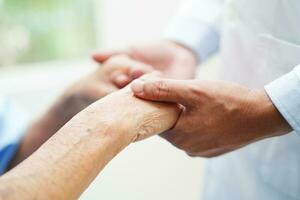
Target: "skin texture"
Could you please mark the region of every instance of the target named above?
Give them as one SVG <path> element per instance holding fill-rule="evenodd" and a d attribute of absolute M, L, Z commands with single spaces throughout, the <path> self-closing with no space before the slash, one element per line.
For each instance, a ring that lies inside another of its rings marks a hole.
<path fill-rule="evenodd" d="M 175 42 L 166 40 L 164 41 L 154 42 L 150 43 L 135 45 L 122 49 L 117 50 L 105 51 L 98 53 L 94 54 L 93 57 L 97 62 L 103 63 L 112 56 L 117 55 L 126 55 L 133 59 L 146 64 L 153 66 L 155 70 L 162 72 L 166 77 L 176 79 L 189 79 L 194 78 L 197 64 L 197 60 L 195 54 L 189 49 Z M 130 77 L 126 78 L 130 81 L 134 80 Z M 140 72 L 139 75 L 143 75 Z"/>
<path fill-rule="evenodd" d="M 127 88 L 109 95 L 93 104 L 78 114 L 65 125 L 51 138 L 32 155 L 22 163 L 0 178 L 0 199 L 10 200 L 55 199 L 60 200 L 77 199 L 84 190 L 112 158 L 132 142 L 138 139 L 145 138 L 170 129 L 175 123 L 180 112 L 179 107 L 173 103 L 167 103 L 147 102 L 134 97 L 129 88 Z"/>
<path fill-rule="evenodd" d="M 134 76 L 133 70 L 134 72 L 137 67 L 140 73 L 146 73 L 153 70 L 149 65 L 142 64 L 125 56 L 114 56 L 93 72 L 82 78 L 69 87 L 64 92 L 43 115 L 38 118 L 30 125 L 24 138 L 16 155 L 11 163 L 10 168 L 15 166 L 30 155 L 55 133 L 76 114 L 97 100 L 119 89 L 115 83 L 115 76 Z M 128 83 L 121 80 L 117 83 L 127 84 Z"/>
<path fill-rule="evenodd" d="M 161 135 L 175 146 L 183 150 L 191 156 L 210 157 L 218 156 L 235 150 L 262 139 L 282 135 L 291 131 L 291 128 L 274 106 L 263 89 L 254 90 L 240 85 L 222 81 L 208 81 L 192 80 L 188 81 L 163 79 L 157 78 L 156 80 L 144 78 L 133 82 L 131 86 L 132 90 L 137 97 L 148 100 L 166 102 L 171 102 L 181 104 L 184 109 L 176 125 L 172 130 Z"/>

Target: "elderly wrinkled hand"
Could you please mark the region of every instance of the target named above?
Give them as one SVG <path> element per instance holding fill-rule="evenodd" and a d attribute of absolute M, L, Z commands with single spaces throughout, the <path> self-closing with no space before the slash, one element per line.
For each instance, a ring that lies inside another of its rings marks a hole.
<path fill-rule="evenodd" d="M 99 123 L 99 119 L 104 120 L 107 124 L 111 124 L 114 129 L 118 129 L 118 132 L 128 135 L 127 138 L 131 138 L 131 142 L 141 140 L 168 130 L 172 128 L 177 120 L 180 113 L 180 107 L 175 103 L 145 101 L 135 97 L 129 87 L 126 88 L 108 95 L 90 106 L 83 112 L 87 115 L 81 115 L 81 120 L 86 121 L 86 124 L 92 124 L 92 120 L 96 122 L 95 127 Z"/>
<path fill-rule="evenodd" d="M 80 80 L 75 83 L 65 91 L 59 103 L 62 114 L 66 115 L 66 118 L 69 119 L 77 113 L 92 103 L 101 98 L 125 86 L 129 83 L 134 79 L 138 77 L 142 74 L 150 72 L 153 70 L 151 66 L 135 61 L 126 56 L 114 56 L 109 59 L 100 67 L 93 72 L 84 77 Z"/>
<path fill-rule="evenodd" d="M 188 79 L 194 77 L 198 60 L 197 60 L 196 56 L 193 51 L 180 44 L 173 41 L 163 40 L 164 41 L 153 42 L 142 44 L 133 45 L 126 48 L 117 50 L 100 52 L 93 55 L 94 60 L 98 62 L 103 63 L 112 57 L 116 55 L 126 55 L 135 60 L 141 62 L 146 63 L 149 65 L 153 66 L 155 70 L 162 72 L 166 76 L 171 78 L 180 79 Z M 137 74 L 141 75 L 140 70 Z"/>
<path fill-rule="evenodd" d="M 131 87 L 136 96 L 143 99 L 155 101 L 170 102 L 175 102 L 182 105 L 183 111 L 174 129 L 161 135 L 177 147 L 183 150 L 191 156 L 212 157 L 220 155 L 232 151 L 259 140 L 270 137 L 284 134 L 290 132 L 290 127 L 274 106 L 263 89 L 259 90 L 250 89 L 236 84 L 222 81 L 209 81 L 193 80 L 185 81 L 161 79 L 157 78 L 156 80 L 139 79 L 133 82 Z"/>
<path fill-rule="evenodd" d="M 51 138 L 26 160 L 6 174 L 0 180 L 0 199 L 9 199 L 13 200 L 26 199 L 78 199 L 81 194 L 96 176 L 107 164 L 112 159 L 123 149 L 129 145 L 134 141 L 146 138 L 170 129 L 175 123 L 178 118 L 180 111 L 179 106 L 173 103 L 164 103 L 144 101 L 135 97 L 128 87 L 111 94 L 97 101 L 79 113 L 67 123 Z"/>
<path fill-rule="evenodd" d="M 47 140 L 75 115 L 97 100 L 102 98 L 109 94 L 118 90 L 128 84 L 133 79 L 145 73 L 152 71 L 151 66 L 143 64 L 133 60 L 126 56 L 113 56 L 93 72 L 84 77 L 76 82 L 68 88 L 64 92 L 53 105 L 49 108 L 47 112 L 30 125 L 25 136 L 22 141 L 20 147 L 11 164 L 11 167 L 15 166 L 27 157 L 43 144 Z"/>

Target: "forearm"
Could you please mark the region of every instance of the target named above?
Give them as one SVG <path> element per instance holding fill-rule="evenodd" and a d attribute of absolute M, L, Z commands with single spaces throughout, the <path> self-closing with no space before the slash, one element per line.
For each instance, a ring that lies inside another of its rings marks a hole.
<path fill-rule="evenodd" d="M 62 109 L 64 105 L 62 97 L 49 108 L 47 112 L 46 112 L 37 119 L 31 123 L 32 124 L 28 127 L 25 135 L 15 156 L 10 165 L 10 169 L 14 167 L 25 159 L 29 156 L 35 151 L 55 133 L 64 125 L 70 120 L 69 115 L 70 114 L 64 113 Z"/>
<path fill-rule="evenodd" d="M 76 199 L 110 160 L 120 151 L 130 143 L 131 139 L 128 134 L 124 133 L 115 127 L 110 127 L 105 120 L 101 123 L 99 120 L 92 122 L 93 118 L 87 113 L 83 113 L 71 121 L 46 143 L 35 153 L 20 165 L 2 177 L 0 183 L 0 194 L 3 199 Z M 85 125 L 89 122 L 89 126 Z"/>
<path fill-rule="evenodd" d="M 27 200 L 36 199 L 76 199 L 111 159 L 125 147 L 138 138 L 142 138 L 163 132 L 171 128 L 177 120 L 179 113 L 179 108 L 173 104 L 166 104 L 143 101 L 132 96 L 130 92 L 124 90 L 108 96 L 93 104 L 73 118 L 38 150 L 22 163 L 0 178 L 0 199 L 16 200 L 21 199 Z"/>

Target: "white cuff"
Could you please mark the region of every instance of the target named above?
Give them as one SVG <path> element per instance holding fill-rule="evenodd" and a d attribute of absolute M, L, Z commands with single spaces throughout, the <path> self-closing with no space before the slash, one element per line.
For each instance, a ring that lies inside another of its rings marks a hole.
<path fill-rule="evenodd" d="M 272 82 L 265 87 L 265 89 L 272 101 L 279 111 L 287 121 L 294 130 L 294 131 L 300 135 L 300 77 L 300 65 L 291 72 Z"/>
<path fill-rule="evenodd" d="M 211 26 L 207 24 L 196 19 L 180 17 L 177 17 L 172 21 L 167 29 L 165 34 L 165 38 L 172 40 L 181 44 L 190 49 L 197 55 L 198 61 L 204 62 L 207 58 L 218 50 L 219 40 L 219 35 L 217 30 Z"/>

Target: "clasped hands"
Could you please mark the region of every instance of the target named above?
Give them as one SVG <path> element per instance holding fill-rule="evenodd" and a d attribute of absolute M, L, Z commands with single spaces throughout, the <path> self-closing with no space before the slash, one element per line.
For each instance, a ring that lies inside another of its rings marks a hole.
<path fill-rule="evenodd" d="M 146 47 L 143 54 L 135 52 L 134 47 L 130 53 L 126 52 L 109 53 L 96 55 L 95 60 L 104 64 L 93 73 L 76 83 L 65 92 L 60 103 L 55 106 L 56 110 L 63 110 L 62 114 L 67 121 L 78 112 L 96 100 L 127 86 L 125 90 L 129 91 L 129 86 L 136 97 L 145 100 L 148 104 L 154 102 L 165 102 L 179 105 L 181 109 L 181 115 L 172 129 L 161 134 L 162 137 L 191 156 L 210 157 L 218 156 L 245 146 L 259 140 L 288 133 L 291 128 L 276 109 L 263 89 L 252 89 L 233 83 L 221 81 L 187 80 L 164 79 L 157 77 L 141 76 L 158 69 L 166 77 L 187 79 L 193 77 L 196 61 L 187 50 L 170 43 L 166 43 L 160 49 L 164 50 L 163 57 L 159 54 L 149 55 L 150 50 Z M 167 115 L 169 108 L 165 109 L 166 104 L 162 104 L 162 107 L 157 107 L 149 113 L 143 113 L 148 116 L 138 119 L 146 122 L 139 131 L 145 133 L 132 136 L 144 138 L 166 130 L 172 127 L 171 122 L 175 122 L 174 116 L 179 113 L 178 108 L 172 109 L 173 114 Z M 136 105 L 128 102 L 116 107 L 116 109 L 131 105 L 133 110 Z M 155 115 L 164 116 L 166 120 L 155 119 Z M 185 73 L 179 73 L 185 65 L 187 65 Z M 126 120 L 122 119 L 120 123 L 126 126 Z M 178 51 L 171 53 L 176 47 Z M 125 98 L 122 94 L 120 98 Z M 120 110 L 115 112 L 120 114 Z M 121 102 L 120 99 L 115 103 Z M 71 113 L 65 111 L 72 111 Z"/>
<path fill-rule="evenodd" d="M 271 137 L 282 135 L 291 131 L 291 128 L 272 103 L 264 89 L 253 89 L 229 82 L 221 81 L 191 80 L 182 80 L 166 79 L 157 77 L 153 78 L 143 77 L 133 81 L 130 87 L 136 97 L 149 101 L 170 102 L 180 105 L 182 112 L 174 128 L 160 135 L 171 143 L 191 156 L 208 157 L 215 157 L 235 150 L 260 140 Z M 196 61 L 189 53 L 185 54 L 187 50 L 183 48 L 177 51 L 173 50 L 180 47 L 175 44 L 163 43 L 156 46 L 141 46 L 137 48 L 130 48 L 131 51 L 107 52 L 93 56 L 97 62 L 103 62 L 115 55 L 121 54 L 125 54 L 141 62 L 149 64 L 147 69 L 151 71 L 151 68 L 159 70 L 167 77 L 174 77 L 174 75 L 181 79 L 191 78 L 194 70 Z M 131 78 L 127 76 L 114 77 L 116 85 L 123 86 L 144 73 L 143 70 L 139 70 L 136 64 L 131 72 L 139 75 Z M 158 50 L 163 56 L 169 58 L 168 62 L 157 53 L 149 54 L 150 50 L 155 48 L 164 50 Z M 184 68 L 187 66 L 187 73 L 176 74 L 181 71 L 179 67 Z M 118 84 L 118 80 L 123 80 L 122 84 Z"/>
<path fill-rule="evenodd" d="M 97 70 L 81 79 L 68 88 L 46 113 L 29 127 L 12 162 L 10 167 L 18 166 L 7 173 L 1 178 L 0 199 L 31 199 L 35 198 L 58 199 L 77 199 L 94 178 L 114 156 L 131 143 L 161 133 L 162 137 L 191 156 L 213 157 L 235 150 L 262 139 L 285 134 L 289 132 L 291 128 L 274 106 L 263 89 L 252 89 L 233 83 L 221 81 L 186 80 L 166 79 L 151 75 L 142 76 L 158 69 L 165 76 L 170 78 L 189 79 L 193 77 L 197 60 L 190 50 L 171 42 L 164 42 L 156 44 L 132 48 L 127 51 L 98 54 L 95 59 L 103 64 Z M 18 165 L 23 160 L 25 161 Z"/>

